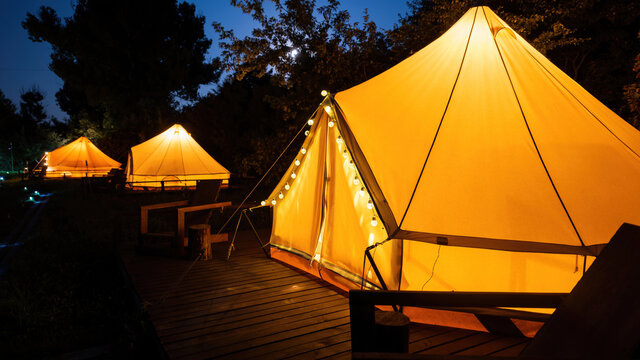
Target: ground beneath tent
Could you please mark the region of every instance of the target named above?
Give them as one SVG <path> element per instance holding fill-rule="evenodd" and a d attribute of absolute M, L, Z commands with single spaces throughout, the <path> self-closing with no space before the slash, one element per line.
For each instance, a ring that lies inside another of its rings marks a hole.
<path fill-rule="evenodd" d="M 351 359 L 351 353 L 348 299 L 333 286 L 265 257 L 251 233 L 242 232 L 236 242 L 237 246 L 229 261 L 225 261 L 226 244 L 215 244 L 213 260 L 197 262 L 183 280 L 179 281 L 191 263 L 184 260 L 155 257 L 140 257 L 127 253 L 123 254 L 124 262 L 143 301 L 168 356 L 173 359 L 194 359 L 211 358 L 234 359 L 333 358 Z M 479 332 L 418 324 L 412 324 L 410 339 L 410 351 L 414 353 L 474 355 L 515 356 L 527 345 L 529 339 L 502 337 Z M 268 231 L 261 231 L 261 236 L 268 240 Z"/>

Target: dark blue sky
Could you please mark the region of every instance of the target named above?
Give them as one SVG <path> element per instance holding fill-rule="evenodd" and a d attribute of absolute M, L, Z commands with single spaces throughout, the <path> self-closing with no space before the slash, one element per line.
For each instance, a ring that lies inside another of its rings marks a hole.
<path fill-rule="evenodd" d="M 0 0 L 0 90 L 17 105 L 22 91 L 37 86 L 45 95 L 46 112 L 62 120 L 67 115 L 59 109 L 55 101 L 55 93 L 62 85 L 62 80 L 48 70 L 51 48 L 47 43 L 35 43 L 29 40 L 26 32 L 21 25 L 28 12 L 36 13 L 40 6 L 45 5 L 54 8 L 60 17 L 68 17 L 73 13 L 71 0 L 54 1 L 50 0 L 22 0 L 16 1 Z M 236 35 L 242 37 L 249 34 L 255 25 L 249 16 L 230 5 L 228 0 L 203 0 L 199 1 L 188 1 L 196 4 L 197 13 L 206 17 L 205 33 L 213 42 L 208 59 L 219 55 L 218 38 L 211 25 L 213 21 L 221 22 L 226 28 L 233 29 Z M 400 15 L 407 11 L 406 0 L 342 0 L 342 7 L 349 11 L 353 21 L 361 22 L 364 9 L 368 9 L 371 18 L 382 29 L 392 29 Z M 207 92 L 212 86 L 203 87 L 202 92 Z M 318 0 L 319 5 L 324 1 Z"/>

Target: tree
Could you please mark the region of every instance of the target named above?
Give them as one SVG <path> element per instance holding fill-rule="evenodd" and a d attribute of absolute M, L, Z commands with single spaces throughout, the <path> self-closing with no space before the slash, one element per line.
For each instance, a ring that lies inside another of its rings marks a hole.
<path fill-rule="evenodd" d="M 5 170 L 13 169 L 18 170 L 23 168 L 26 163 L 33 164 L 39 160 L 45 152 L 58 147 L 66 140 L 63 135 L 66 130 L 65 126 L 53 118 L 49 118 L 43 107 L 44 96 L 35 86 L 21 94 L 21 100 L 18 108 L 0 92 L 0 125 L 3 130 L 0 134 L 0 169 Z"/>
<path fill-rule="evenodd" d="M 634 82 L 625 86 L 625 99 L 627 103 L 628 109 L 630 114 L 628 120 L 633 126 L 640 130 L 640 53 L 635 58 L 633 70 L 636 73 Z M 638 37 L 640 38 L 640 33 L 638 33 Z"/>
<path fill-rule="evenodd" d="M 277 16 L 268 16 L 261 0 L 236 0 L 232 2 L 259 23 L 259 27 L 253 30 L 252 35 L 241 39 L 235 37 L 232 31 L 224 29 L 218 22 L 213 24 L 221 39 L 223 63 L 226 69 L 231 71 L 239 81 L 249 74 L 260 78 L 271 70 L 274 85 L 290 90 L 281 97 L 269 96 L 269 102 L 284 114 L 285 118 L 300 120 L 310 115 L 317 103 L 310 99 L 317 99 L 321 90 L 339 91 L 366 80 L 388 67 L 388 46 L 383 35 L 365 13 L 362 24 L 350 22 L 350 14 L 345 10 L 340 10 L 339 0 L 329 0 L 325 6 L 316 7 L 315 0 L 273 0 Z"/>
<path fill-rule="evenodd" d="M 143 138 L 166 125 L 162 118 L 174 111 L 174 100 L 176 96 L 189 100 L 198 99 L 198 86 L 216 81 L 219 75 L 216 60 L 206 63 L 205 55 L 212 42 L 204 35 L 204 16 L 195 16 L 195 6 L 186 2 L 179 3 L 174 0 L 78 0 L 74 7 L 74 16 L 61 20 L 53 8 L 42 6 L 36 15 L 29 13 L 22 24 L 33 41 L 50 43 L 53 48 L 50 67 L 64 82 L 64 86 L 56 95 L 59 105 L 76 121 L 89 121 L 103 127 L 106 120 L 111 121 L 114 128 L 140 134 Z"/>

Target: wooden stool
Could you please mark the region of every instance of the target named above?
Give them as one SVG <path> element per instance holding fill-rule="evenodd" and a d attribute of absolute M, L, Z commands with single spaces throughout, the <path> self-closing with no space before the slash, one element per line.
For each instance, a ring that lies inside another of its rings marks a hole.
<path fill-rule="evenodd" d="M 207 260 L 212 259 L 212 252 L 210 238 L 210 224 L 198 224 L 196 225 L 189 226 L 188 231 L 188 243 L 189 253 L 192 260 L 196 259 L 201 252 L 200 260 Z"/>
<path fill-rule="evenodd" d="M 375 351 L 380 352 L 403 353 L 408 353 L 409 335 L 409 326 L 410 322 L 408 317 L 400 312 L 390 311 L 375 311 Z"/>

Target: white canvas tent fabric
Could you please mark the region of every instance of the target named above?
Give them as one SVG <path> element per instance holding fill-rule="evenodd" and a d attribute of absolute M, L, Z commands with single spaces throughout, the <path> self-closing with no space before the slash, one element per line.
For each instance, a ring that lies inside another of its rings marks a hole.
<path fill-rule="evenodd" d="M 190 187 L 195 186 L 197 180 L 210 180 L 221 179 L 227 183 L 231 173 L 221 165 L 202 148 L 181 125 L 175 124 L 162 133 L 142 143 L 131 148 L 128 159 L 126 171 L 128 185 L 132 187 L 145 187 L 149 188 L 160 187 Z"/>
<path fill-rule="evenodd" d="M 46 166 L 45 177 L 85 177 L 104 176 L 108 174 L 112 168 L 119 168 L 122 164 L 112 159 L 95 146 L 88 138 L 82 136 L 70 143 L 45 154 L 44 161 L 42 165 Z"/>
<path fill-rule="evenodd" d="M 302 150 L 266 203 L 273 207 L 272 254 L 317 274 L 323 268 L 359 284 L 363 276 L 373 287 L 381 284 L 363 260 L 365 247 L 378 243 L 374 258 L 389 288 L 411 290 L 568 292 L 622 223 L 640 224 L 640 133 L 606 107 L 532 47 L 487 7 L 474 7 L 437 40 L 404 61 L 364 83 L 326 98 L 312 118 L 313 123 Z"/>

